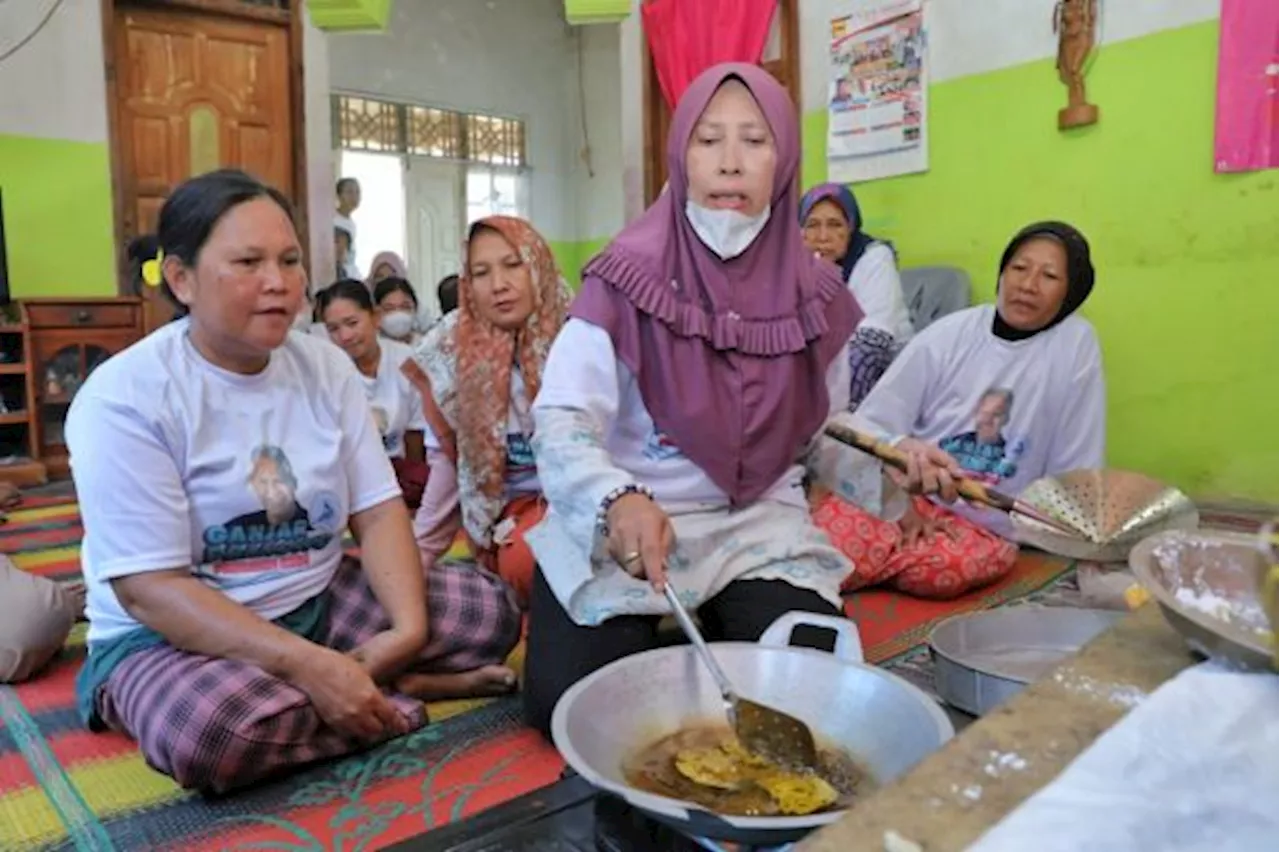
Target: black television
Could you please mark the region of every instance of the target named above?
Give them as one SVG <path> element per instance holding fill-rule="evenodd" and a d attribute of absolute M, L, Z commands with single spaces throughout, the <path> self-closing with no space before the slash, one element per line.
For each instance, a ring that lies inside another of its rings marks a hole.
<path fill-rule="evenodd" d="M 3 193 L 0 189 L 0 306 L 7 306 L 10 302 L 10 290 L 8 272 L 8 265 L 4 221 Z"/>

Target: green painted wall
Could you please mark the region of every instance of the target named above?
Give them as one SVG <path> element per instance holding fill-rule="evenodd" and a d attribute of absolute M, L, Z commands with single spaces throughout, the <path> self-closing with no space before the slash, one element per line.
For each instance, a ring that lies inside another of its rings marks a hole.
<path fill-rule="evenodd" d="M 14 298 L 46 296 L 116 296 L 112 190 L 107 145 L 0 134 L 0 191 L 3 195 L 11 288 Z M 575 289 L 579 285 L 581 266 L 607 243 L 608 237 L 591 240 L 551 242 L 551 248 L 566 278 Z"/>
<path fill-rule="evenodd" d="M 116 296 L 112 193 L 108 149 L 106 143 L 87 143 L 0 134 L 0 188 L 3 198 L 11 293 L 13 297 L 62 296 Z"/>
<path fill-rule="evenodd" d="M 572 288 L 577 289 L 581 282 L 581 269 L 595 254 L 604 248 L 612 237 L 604 237 L 596 239 L 581 241 L 549 241 L 549 245 L 562 273 Z"/>
<path fill-rule="evenodd" d="M 1277 502 L 1278 270 L 1277 172 L 1214 175 L 1212 149 L 1218 28 L 1214 21 L 1103 47 L 1088 77 L 1088 95 L 1102 109 L 1099 125 L 1065 134 L 1056 129 L 1056 114 L 1066 96 L 1050 60 L 938 84 L 930 88 L 930 172 L 858 185 L 857 192 L 869 231 L 896 241 L 904 265 L 949 264 L 968 270 L 977 299 L 993 298 L 998 257 L 1014 230 L 1036 219 L 1061 218 L 1078 225 L 1092 241 L 1099 284 L 1084 311 L 1101 336 L 1108 390 L 1109 465 L 1148 472 L 1203 498 L 1235 497 Z M 825 179 L 826 114 L 804 117 L 804 185 Z"/>

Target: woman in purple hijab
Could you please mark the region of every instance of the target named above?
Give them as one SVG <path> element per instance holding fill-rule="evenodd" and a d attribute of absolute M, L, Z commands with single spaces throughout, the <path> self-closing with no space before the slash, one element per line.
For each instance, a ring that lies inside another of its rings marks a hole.
<path fill-rule="evenodd" d="M 855 332 L 849 351 L 851 379 L 850 396 L 851 408 L 856 408 L 915 332 L 904 297 L 895 253 L 891 244 L 879 240 L 865 231 L 858 202 L 849 186 L 836 183 L 822 183 L 809 189 L 801 199 L 799 217 L 806 245 L 817 254 L 839 266 L 849 288 L 865 315 Z"/>
<path fill-rule="evenodd" d="M 571 684 L 610 661 L 655 646 L 657 620 L 670 611 L 661 589 L 668 575 L 711 639 L 753 641 L 778 617 L 793 610 L 838 617 L 839 588 L 852 566 L 811 523 L 804 482 L 814 476 L 864 507 L 882 503 L 880 467 L 852 451 L 842 452 L 818 440 L 826 419 L 847 407 L 849 379 L 845 349 L 861 314 L 837 267 L 806 250 L 795 212 L 799 141 L 795 109 L 781 85 L 756 65 L 726 64 L 708 70 L 690 85 L 675 111 L 668 143 L 669 189 L 585 268 L 583 288 L 548 358 L 539 395 L 533 406 L 535 457 L 549 507 L 543 522 L 525 534 L 540 566 L 532 591 L 524 693 L 527 720 L 546 733 L 556 700 Z M 950 489 L 948 478 L 917 458 L 914 485 Z"/>

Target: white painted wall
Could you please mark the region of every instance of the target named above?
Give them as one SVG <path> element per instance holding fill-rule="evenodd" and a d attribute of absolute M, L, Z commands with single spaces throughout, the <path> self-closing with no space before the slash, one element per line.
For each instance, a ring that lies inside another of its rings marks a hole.
<path fill-rule="evenodd" d="M 645 208 L 645 170 L 644 149 L 645 144 L 644 99 L 644 51 L 648 50 L 644 39 L 639 7 L 642 0 L 633 0 L 631 13 L 619 26 L 621 43 L 619 49 L 622 85 L 619 120 L 622 132 L 622 160 L 625 221 L 629 222 L 638 217 Z"/>
<path fill-rule="evenodd" d="M 327 282 L 334 267 L 333 247 L 334 173 L 332 142 L 328 37 L 313 24 L 307 10 L 303 42 L 305 100 L 304 104 L 305 144 L 307 171 L 309 257 L 311 269 L 323 271 L 321 275 L 313 275 L 313 289 Z"/>
<path fill-rule="evenodd" d="M 1053 31 L 1053 0 L 926 0 L 928 7 L 930 82 L 935 83 L 1056 56 L 1057 38 Z M 1102 45 L 1215 18 L 1218 14 L 1219 0 L 1099 0 Z M 800 6 L 803 111 L 823 109 L 826 105 L 830 32 L 830 22 L 846 4 L 840 0 L 805 0 Z"/>
<path fill-rule="evenodd" d="M 101 6 L 98 0 L 65 0 L 36 37 L 0 65 L 0 133 L 105 144 L 109 141 L 102 36 Z M 305 148 L 308 164 L 309 217 L 312 262 L 320 269 L 332 269 L 332 166 L 327 45 L 327 37 L 308 22 L 304 37 L 306 137 Z M 55 0 L 0 0 L 0 55 L 33 31 Z"/>
<path fill-rule="evenodd" d="M 614 235 L 624 225 L 624 180 L 622 107 L 623 85 L 619 24 L 594 24 L 574 28 L 573 38 L 580 48 L 580 65 L 571 72 L 570 92 L 565 101 L 571 112 L 569 123 L 574 132 L 572 172 L 572 200 L 576 240 L 596 240 Z M 584 145 L 583 119 L 586 125 Z"/>
<path fill-rule="evenodd" d="M 103 143 L 108 140 L 100 0 L 65 0 L 34 38 L 0 65 L 0 133 L 75 141 Z M 57 0 L 0 0 L 0 56 L 33 32 Z"/>
<path fill-rule="evenodd" d="M 395 4 L 386 32 L 329 35 L 330 82 L 333 89 L 457 109 L 521 117 L 527 121 L 527 152 L 532 173 L 530 202 L 533 222 L 551 240 L 574 239 L 573 203 L 566 204 L 580 132 L 566 103 L 576 51 L 571 29 L 563 20 L 561 0 L 401 0 Z"/>
<path fill-rule="evenodd" d="M 402 0 L 396 3 L 386 33 L 331 34 L 328 38 L 332 89 L 467 111 L 515 116 L 526 120 L 528 157 L 531 169 L 530 212 L 533 224 L 552 241 L 587 240 L 610 235 L 622 226 L 622 127 L 620 115 L 623 79 L 618 25 L 569 26 L 563 18 L 563 0 Z M 590 170 L 584 155 L 588 141 Z M 584 140 L 583 109 L 588 127 Z"/>
<path fill-rule="evenodd" d="M 1052 28 L 1052 0 L 926 0 L 929 6 L 929 52 L 931 84 L 1056 56 L 1057 40 Z M 638 8 L 641 0 L 633 0 L 633 13 L 622 25 L 620 51 L 624 92 L 622 101 L 623 157 L 626 215 L 628 222 L 643 210 L 643 126 L 642 81 L 644 41 Z M 1102 44 L 1115 42 L 1216 18 L 1220 0 L 1100 0 Z M 824 109 L 827 93 L 830 22 L 846 4 L 840 0 L 801 0 L 800 5 L 800 32 L 803 112 Z"/>

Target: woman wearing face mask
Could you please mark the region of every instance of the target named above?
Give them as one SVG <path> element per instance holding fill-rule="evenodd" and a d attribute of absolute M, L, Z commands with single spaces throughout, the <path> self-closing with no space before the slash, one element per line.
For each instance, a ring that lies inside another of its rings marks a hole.
<path fill-rule="evenodd" d="M 471 225 L 466 248 L 466 265 L 459 281 L 459 306 L 430 330 L 405 369 L 423 394 L 429 426 L 428 458 L 433 473 L 414 525 L 425 562 L 437 563 L 460 529 L 465 531 L 475 562 L 508 582 L 521 605 L 527 602 L 533 574 L 533 556 L 524 542 L 524 531 L 542 517 L 544 504 L 531 446 L 533 428 L 530 407 L 540 387 L 548 351 L 564 322 L 570 294 L 545 240 L 523 219 L 493 215 Z"/>
<path fill-rule="evenodd" d="M 837 264 L 865 315 L 850 345 L 851 378 L 850 405 L 855 408 L 875 384 L 896 355 L 915 333 L 904 298 L 893 248 L 862 230 L 861 213 L 853 192 L 844 184 L 826 183 L 813 187 L 800 200 L 800 217 L 806 246 L 824 259 Z"/>
<path fill-rule="evenodd" d="M 410 520 L 352 360 L 331 344 L 290 330 L 304 299 L 306 275 L 290 205 L 283 195 L 240 171 L 222 170 L 194 178 L 173 189 L 159 213 L 157 263 L 165 293 L 181 306 L 182 318 L 155 331 L 95 369 L 77 394 L 65 425 L 85 533 L 81 558 L 87 586 L 88 656 L 76 682 L 80 715 L 93 730 L 110 728 L 135 738 L 148 764 L 185 787 L 220 793 L 316 760 L 343 755 L 421 726 L 427 721 L 422 703 L 384 687 L 406 671 L 462 672 L 502 658 L 516 640 L 517 622 L 503 635 L 459 617 L 457 586 L 423 574 Z M 343 533 L 349 529 L 360 545 L 359 561 L 343 555 Z"/>
<path fill-rule="evenodd" d="M 423 437 L 425 429 L 422 401 L 417 390 L 401 372 L 401 366 L 413 357 L 413 349 L 393 339 L 380 339 L 377 330 L 379 312 L 362 281 L 342 280 L 323 290 L 316 302 L 330 339 L 350 356 L 359 372 L 385 449 L 392 462 L 406 502 L 411 510 L 416 510 L 420 503 L 428 472 L 425 458 Z"/>
<path fill-rule="evenodd" d="M 422 338 L 421 333 L 416 329 L 419 303 L 411 285 L 403 277 L 384 278 L 373 287 L 373 300 L 379 310 L 379 329 L 386 338 L 415 348 Z"/>
<path fill-rule="evenodd" d="M 1038 478 L 1083 468 L 1099 468 L 1104 464 L 1105 398 L 1100 347 L 1090 322 L 1075 314 L 1093 289 L 1094 275 L 1088 242 L 1078 230 L 1059 222 L 1044 222 L 1025 227 L 1011 241 L 1000 259 L 996 304 L 973 307 L 940 319 L 915 337 L 854 414 L 854 422 L 865 431 L 908 448 L 936 445 L 951 456 L 966 475 L 1014 495 Z M 846 582 L 846 589 L 883 583 L 922 597 L 948 598 L 996 580 L 1012 568 L 1017 552 L 1007 514 L 965 505 L 950 511 L 919 497 L 898 524 L 886 524 L 836 496 L 819 497 L 815 518 L 857 566 Z"/>
<path fill-rule="evenodd" d="M 670 611 L 661 590 L 668 572 L 712 639 L 753 641 L 779 616 L 794 609 L 837 616 L 840 584 L 851 566 L 810 521 L 803 483 L 807 471 L 862 501 L 879 503 L 882 476 L 875 461 L 817 439 L 828 416 L 846 409 L 849 365 L 843 354 L 860 314 L 836 267 L 815 257 L 802 244 L 793 185 L 799 162 L 799 134 L 793 106 L 779 83 L 757 66 L 730 63 L 710 69 L 691 84 L 675 111 L 668 143 L 669 187 L 652 207 L 585 267 L 583 287 L 551 352 L 534 410 L 535 459 L 549 506 L 546 518 L 527 535 L 539 563 L 532 594 L 524 693 L 527 722 L 546 733 L 555 703 L 568 686 L 611 660 L 654 646 L 657 618 Z M 922 456 L 913 456 L 911 485 L 950 490 L 949 477 Z"/>

